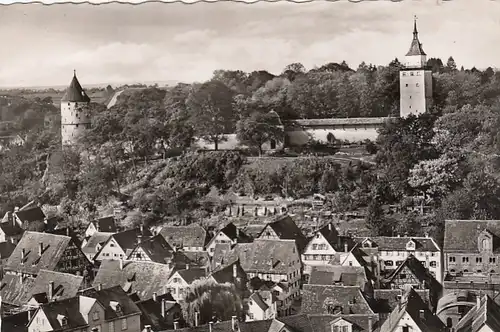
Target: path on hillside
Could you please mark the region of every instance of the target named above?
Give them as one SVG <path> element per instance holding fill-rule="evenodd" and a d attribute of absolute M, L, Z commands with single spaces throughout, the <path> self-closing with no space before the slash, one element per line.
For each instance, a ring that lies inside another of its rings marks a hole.
<path fill-rule="evenodd" d="M 107 107 L 108 109 L 112 107 L 116 104 L 118 96 L 126 90 L 119 90 L 121 91 L 116 91 L 111 99 L 107 105 Z"/>

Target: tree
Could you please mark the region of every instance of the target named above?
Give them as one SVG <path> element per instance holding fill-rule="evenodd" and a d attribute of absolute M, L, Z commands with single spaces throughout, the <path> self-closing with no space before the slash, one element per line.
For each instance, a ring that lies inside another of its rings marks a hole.
<path fill-rule="evenodd" d="M 263 144 L 274 141 L 276 144 L 284 142 L 284 131 L 278 115 L 274 112 L 265 113 L 255 112 L 249 117 L 238 122 L 236 131 L 238 140 L 242 143 L 250 147 L 258 149 L 260 157 L 263 151 Z"/>
<path fill-rule="evenodd" d="M 457 66 L 455 62 L 455 61 L 452 56 L 450 56 L 447 61 L 446 66 L 446 71 L 451 72 L 455 71 L 457 70 Z"/>
<path fill-rule="evenodd" d="M 284 69 L 281 76 L 285 77 L 291 81 L 295 80 L 296 78 L 301 76 L 305 74 L 306 70 L 304 66 L 300 63 L 294 63 L 287 65 Z"/>
<path fill-rule="evenodd" d="M 186 103 L 190 112 L 190 120 L 197 136 L 202 138 L 209 142 L 214 144 L 216 150 L 218 150 L 219 143 L 227 140 L 225 134 L 233 132 L 235 121 L 232 103 L 233 93 L 224 83 L 217 81 L 209 81 L 198 87 L 193 88 L 188 97 Z"/>
<path fill-rule="evenodd" d="M 198 324 L 206 324 L 210 322 L 230 320 L 232 316 L 236 316 L 240 319 L 243 318 L 244 313 L 242 301 L 236 290 L 234 285 L 229 283 L 221 284 L 217 283 L 211 279 L 201 279 L 193 282 L 186 291 L 184 300 L 181 304 L 184 320 L 193 327 L 195 324 L 195 315 L 199 312 L 199 320 Z"/>
<path fill-rule="evenodd" d="M 368 207 L 366 220 L 366 224 L 374 236 L 381 236 L 392 235 L 392 233 L 390 225 L 387 225 L 387 220 L 384 213 L 381 203 L 378 199 L 374 199 L 369 203 Z"/>

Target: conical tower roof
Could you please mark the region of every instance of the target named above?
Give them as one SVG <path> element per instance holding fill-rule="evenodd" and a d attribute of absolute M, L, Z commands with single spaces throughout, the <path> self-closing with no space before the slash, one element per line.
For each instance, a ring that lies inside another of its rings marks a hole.
<path fill-rule="evenodd" d="M 90 102 L 90 99 L 85 92 L 81 86 L 76 76 L 76 72 L 75 72 L 72 80 L 64 95 L 61 100 L 61 101 L 66 102 Z"/>
<path fill-rule="evenodd" d="M 417 28 L 416 19 L 414 20 L 414 24 L 413 39 L 410 48 L 406 56 L 425 56 L 426 54 L 423 49 L 422 45 L 419 41 Z"/>

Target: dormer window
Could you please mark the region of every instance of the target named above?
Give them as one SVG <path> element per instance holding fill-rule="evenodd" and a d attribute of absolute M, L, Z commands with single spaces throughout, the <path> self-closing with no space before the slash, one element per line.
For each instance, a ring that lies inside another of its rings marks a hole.
<path fill-rule="evenodd" d="M 492 237 L 490 232 L 486 230 L 484 230 L 479 236 L 478 241 L 479 247 L 479 251 L 487 252 L 491 252 L 493 248 L 492 241 Z"/>
<path fill-rule="evenodd" d="M 334 322 L 331 326 L 332 327 L 331 331 L 334 332 L 352 332 L 352 324 L 342 319 L 339 320 Z"/>
<path fill-rule="evenodd" d="M 406 245 L 406 250 L 415 250 L 415 242 L 411 240 L 412 241 L 409 241 Z"/>
<path fill-rule="evenodd" d="M 61 326 L 62 327 L 66 327 L 68 325 L 68 321 L 66 316 L 58 314 L 57 316 L 57 320 L 58 320 Z"/>

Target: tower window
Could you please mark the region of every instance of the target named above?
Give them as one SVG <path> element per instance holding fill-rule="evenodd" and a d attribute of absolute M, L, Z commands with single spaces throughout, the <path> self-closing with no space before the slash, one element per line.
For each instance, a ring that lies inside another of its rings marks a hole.
<path fill-rule="evenodd" d="M 413 96 L 409 96 L 410 100 L 412 97 Z"/>
<path fill-rule="evenodd" d="M 410 76 L 414 76 L 414 73 L 412 72 L 410 72 Z"/>
<path fill-rule="evenodd" d="M 416 87 L 419 87 L 419 83 L 416 83 Z"/>
<path fill-rule="evenodd" d="M 408 87 L 408 84 L 406 84 L 406 87 Z"/>

